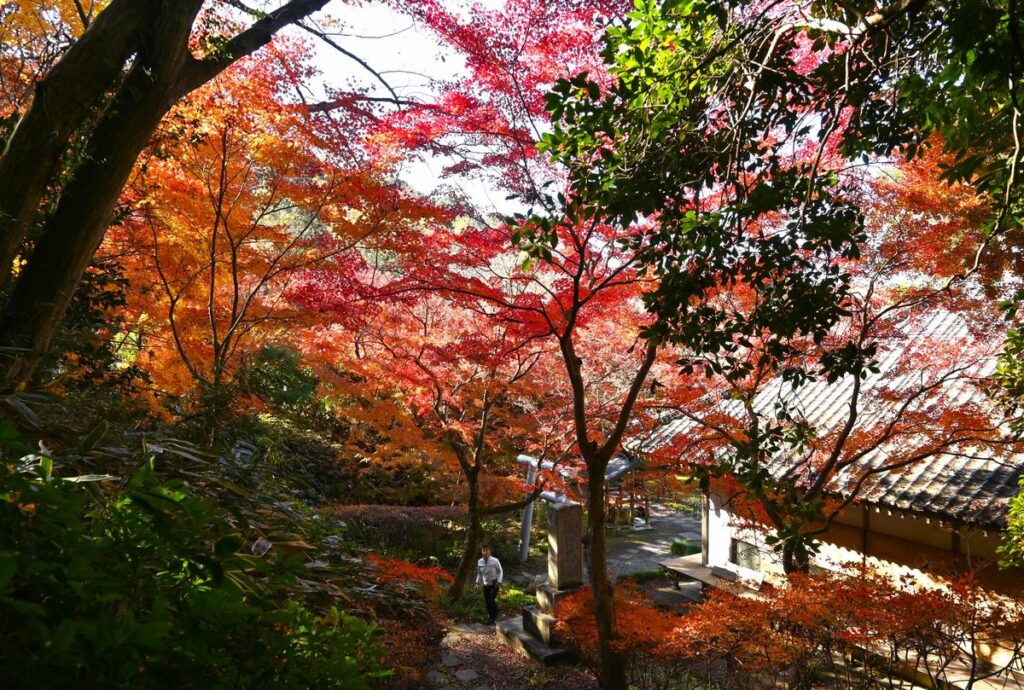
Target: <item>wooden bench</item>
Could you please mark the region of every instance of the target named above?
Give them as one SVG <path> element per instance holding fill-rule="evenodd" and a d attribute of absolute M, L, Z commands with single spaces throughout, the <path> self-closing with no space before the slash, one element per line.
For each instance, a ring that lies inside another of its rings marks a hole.
<path fill-rule="evenodd" d="M 679 590 L 681 580 L 695 581 L 712 588 L 728 591 L 734 595 L 749 598 L 757 598 L 760 587 L 763 581 L 763 575 L 750 580 L 741 580 L 735 572 L 717 567 L 708 567 L 701 562 L 702 555 L 698 553 L 687 556 L 672 558 L 659 562 L 659 565 L 675 575 L 675 585 Z"/>

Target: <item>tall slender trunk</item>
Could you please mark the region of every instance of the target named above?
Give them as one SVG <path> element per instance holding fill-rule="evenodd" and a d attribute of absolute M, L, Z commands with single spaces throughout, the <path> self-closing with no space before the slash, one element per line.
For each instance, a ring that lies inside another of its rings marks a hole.
<path fill-rule="evenodd" d="M 479 548 L 483 538 L 483 531 L 479 520 L 471 520 L 464 543 L 464 550 L 453 581 L 447 590 L 447 596 L 450 600 L 455 601 L 461 598 L 465 592 L 466 585 L 475 568 Z"/>
<path fill-rule="evenodd" d="M 810 563 L 809 554 L 806 548 L 802 542 L 788 540 L 783 544 L 782 557 L 782 563 L 784 572 L 788 575 L 796 572 L 806 573 L 809 571 Z"/>
<path fill-rule="evenodd" d="M 464 465 L 463 470 L 467 480 L 468 490 L 468 515 L 469 523 L 465 540 L 463 553 L 453 581 L 448 590 L 447 595 L 450 600 L 455 601 L 462 597 L 469 577 L 472 572 L 476 562 L 476 553 L 482 540 L 483 532 L 480 511 L 479 482 L 479 468 Z"/>
<path fill-rule="evenodd" d="M 594 600 L 593 610 L 597 629 L 601 687 L 605 690 L 629 690 L 623 655 L 614 648 L 615 626 L 614 588 L 609 576 L 606 561 L 606 528 L 607 518 L 604 497 L 606 488 L 605 475 L 609 461 L 623 438 L 635 403 L 657 354 L 658 346 L 654 341 L 648 342 L 642 364 L 635 374 L 612 430 L 602 445 L 598 446 L 589 437 L 587 421 L 586 388 L 582 373 L 582 359 L 577 356 L 571 334 L 574 323 L 570 323 L 565 334 L 560 339 L 561 352 L 573 393 L 573 409 L 577 446 L 587 468 L 589 485 L 587 495 L 589 547 L 589 567 Z"/>
<path fill-rule="evenodd" d="M 221 374 L 218 370 L 215 374 L 213 381 L 207 385 L 203 385 L 200 390 L 201 398 L 203 426 L 201 432 L 201 436 L 205 444 L 212 447 L 216 440 L 223 416 L 228 409 L 228 400 Z"/>
<path fill-rule="evenodd" d="M 615 626 L 614 588 L 609 575 L 606 559 L 607 549 L 606 527 L 607 521 L 604 498 L 605 480 L 603 462 L 601 472 L 592 472 L 589 480 L 587 507 L 589 521 L 588 530 L 590 534 L 589 565 L 597 631 L 600 666 L 599 672 L 601 687 L 605 690 L 629 690 L 623 657 L 613 646 Z"/>

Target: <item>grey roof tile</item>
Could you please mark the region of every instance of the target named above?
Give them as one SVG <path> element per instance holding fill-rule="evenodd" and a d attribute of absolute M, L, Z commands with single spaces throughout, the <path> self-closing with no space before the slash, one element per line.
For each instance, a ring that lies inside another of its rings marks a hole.
<path fill-rule="evenodd" d="M 1005 525 L 1009 501 L 1016 495 L 1024 466 L 1024 452 L 995 457 L 993 450 L 968 447 L 933 456 L 910 467 L 881 473 L 865 485 L 858 500 L 895 509 L 912 511 L 986 527 L 999 528 Z M 860 424 L 870 425 L 891 415 L 900 403 L 899 392 L 912 389 L 926 372 L 899 369 L 907 353 L 926 353 L 936 351 L 967 333 L 967 325 L 958 315 L 938 310 L 918 325 L 905 324 L 885 343 L 879 360 L 880 374 L 864 381 Z M 853 382 L 852 376 L 831 384 L 821 381 L 811 382 L 795 392 L 786 384 L 771 385 L 755 400 L 755 408 L 762 412 L 769 411 L 776 401 L 783 400 L 820 430 L 836 429 L 845 416 Z M 853 483 L 863 470 L 882 467 L 890 455 L 921 441 L 921 436 L 908 433 L 902 445 L 895 443 L 868 454 L 852 467 L 838 473 L 831 483 L 830 490 L 840 496 L 848 496 Z M 969 381 L 961 380 L 948 385 L 942 394 L 946 404 L 965 403 L 990 408 L 993 416 L 1000 413 L 978 387 Z M 694 428 L 696 424 L 687 418 L 677 418 L 667 423 L 639 444 L 640 451 L 653 449 Z M 777 479 L 790 472 L 808 480 L 813 472 L 801 459 L 783 456 L 772 459 L 769 469 Z M 987 360 L 977 363 L 975 374 L 983 375 L 991 371 L 994 362 Z M 936 416 L 941 410 L 941 404 L 931 403 Z"/>

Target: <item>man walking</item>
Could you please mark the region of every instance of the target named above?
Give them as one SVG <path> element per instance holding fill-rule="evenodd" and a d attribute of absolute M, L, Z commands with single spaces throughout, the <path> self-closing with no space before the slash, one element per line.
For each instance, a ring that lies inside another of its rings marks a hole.
<path fill-rule="evenodd" d="M 481 547 L 482 558 L 478 559 L 476 583 L 483 586 L 483 593 L 488 615 L 487 625 L 492 625 L 496 622 L 497 612 L 496 598 L 503 579 L 503 571 L 500 561 L 493 556 L 489 545 L 485 544 Z"/>

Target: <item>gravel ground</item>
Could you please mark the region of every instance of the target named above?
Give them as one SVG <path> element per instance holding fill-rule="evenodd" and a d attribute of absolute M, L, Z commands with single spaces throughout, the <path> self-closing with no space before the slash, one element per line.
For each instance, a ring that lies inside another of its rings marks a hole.
<path fill-rule="evenodd" d="M 673 539 L 684 538 L 699 544 L 701 537 L 701 521 L 699 515 L 680 512 L 658 505 L 651 505 L 651 521 L 652 529 L 643 531 L 624 530 L 616 534 L 610 535 L 608 546 L 608 563 L 611 574 L 616 578 L 632 573 L 657 569 L 658 562 L 671 556 L 670 550 Z"/>

